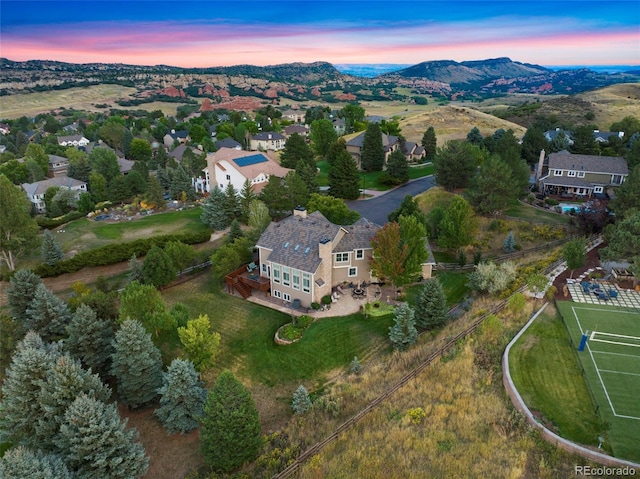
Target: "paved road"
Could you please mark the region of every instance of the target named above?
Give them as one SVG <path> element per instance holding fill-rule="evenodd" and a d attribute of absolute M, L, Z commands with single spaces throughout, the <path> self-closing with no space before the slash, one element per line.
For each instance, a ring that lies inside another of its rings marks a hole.
<path fill-rule="evenodd" d="M 346 202 L 349 208 L 358 212 L 364 217 L 377 224 L 384 225 L 387 221 L 388 214 L 397 209 L 406 195 L 414 196 L 426 191 L 435 185 L 435 179 L 432 175 L 412 181 L 379 196 L 363 200 L 355 200 Z"/>

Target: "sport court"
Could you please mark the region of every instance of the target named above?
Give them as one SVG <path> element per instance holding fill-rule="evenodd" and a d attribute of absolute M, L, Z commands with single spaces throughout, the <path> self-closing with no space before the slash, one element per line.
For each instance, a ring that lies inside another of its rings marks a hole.
<path fill-rule="evenodd" d="M 623 308 L 561 301 L 557 305 L 564 319 L 572 341 L 572 346 L 577 349 L 585 333 L 588 339 L 583 351 L 576 351 L 585 373 L 585 378 L 598 404 L 601 418 L 610 424 L 608 438 L 616 456 L 636 461 L 640 460 L 640 309 Z"/>

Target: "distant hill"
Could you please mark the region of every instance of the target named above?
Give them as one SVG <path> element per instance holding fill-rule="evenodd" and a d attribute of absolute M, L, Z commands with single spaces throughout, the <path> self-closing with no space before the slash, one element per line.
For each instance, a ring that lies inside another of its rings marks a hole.
<path fill-rule="evenodd" d="M 541 66 L 515 62 L 508 58 L 504 57 L 494 59 L 459 62 L 449 60 L 433 61 L 424 62 L 384 76 L 395 76 L 417 78 L 423 78 L 433 81 L 437 81 L 454 85 L 488 81 L 499 78 L 510 78 L 539 75 L 551 72 L 551 70 Z"/>

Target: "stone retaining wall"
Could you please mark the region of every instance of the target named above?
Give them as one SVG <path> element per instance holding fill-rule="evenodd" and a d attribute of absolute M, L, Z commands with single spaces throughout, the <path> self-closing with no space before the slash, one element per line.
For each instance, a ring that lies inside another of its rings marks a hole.
<path fill-rule="evenodd" d="M 549 303 L 545 303 L 532 317 L 508 345 L 504 353 L 502 362 L 503 372 L 503 383 L 506 391 L 516 409 L 523 414 L 527 422 L 533 427 L 541 431 L 542 437 L 548 442 L 564 450 L 605 466 L 614 467 L 630 467 L 640 471 L 640 464 L 625 460 L 616 458 L 574 443 L 563 438 L 554 433 L 545 427 L 535 418 L 522 399 L 513 382 L 510 374 L 509 363 L 509 353 L 511 348 L 520 337 L 535 320 L 538 316 L 546 307 Z"/>

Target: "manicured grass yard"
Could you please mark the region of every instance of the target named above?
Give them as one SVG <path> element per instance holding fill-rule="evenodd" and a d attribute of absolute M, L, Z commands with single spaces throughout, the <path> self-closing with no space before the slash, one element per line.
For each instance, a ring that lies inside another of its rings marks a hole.
<path fill-rule="evenodd" d="M 547 309 L 529 328 L 511 350 L 510 358 L 511 374 L 515 385 L 529 408 L 542 417 L 545 424 L 555 430 L 564 438 L 588 445 L 598 445 L 597 439 L 601 432 L 598 428 L 600 420 L 595 411 L 579 366 L 569 343 L 564 325 L 558 314 L 549 314 Z"/>
<path fill-rule="evenodd" d="M 361 173 L 360 178 L 360 189 L 370 189 L 380 191 L 385 191 L 391 189 L 391 187 L 380 183 L 378 179 L 384 173 L 380 171 L 381 172 L 375 172 Z M 409 179 L 415 179 L 433 174 L 434 169 L 432 164 L 418 166 L 409 168 Z M 320 171 L 317 177 L 318 186 L 328 186 L 328 176 L 330 167 L 327 161 L 317 161 L 317 165 Z"/>
<path fill-rule="evenodd" d="M 207 314 L 211 322 L 212 330 L 221 333 L 221 350 L 217 359 L 216 370 L 231 369 L 240 376 L 270 386 L 276 386 L 315 379 L 320 387 L 325 381 L 328 373 L 336 369 L 346 369 L 354 356 L 362 358 L 382 348 L 388 347 L 387 334 L 392 321 L 391 316 L 365 319 L 359 314 L 336 318 L 323 318 L 311 324 L 300 341 L 288 346 L 276 345 L 274 341 L 275 332 L 282 325 L 291 321 L 291 316 L 260 306 L 222 292 L 218 283 L 205 276 L 166 291 L 162 294 L 170 305 L 178 301 L 187 304 L 194 317 L 199 314 Z"/>
<path fill-rule="evenodd" d="M 447 301 L 447 306 L 451 307 L 461 302 L 471 289 L 467 286 L 468 280 L 468 274 L 464 273 L 437 271 L 434 276 L 439 279 L 443 287 Z M 404 288 L 404 290 L 407 301 L 410 305 L 414 305 L 416 297 L 423 288 L 423 284 L 417 284 Z"/>
<path fill-rule="evenodd" d="M 530 220 L 547 223 L 553 225 L 566 226 L 570 224 L 571 217 L 567 215 L 563 215 L 518 203 L 518 204 L 511 207 L 504 212 L 505 215 L 520 218 L 524 220 Z"/>
<path fill-rule="evenodd" d="M 185 209 L 181 211 L 172 211 L 155 214 L 129 221 L 123 220 L 116 222 L 100 222 L 85 218 L 73 221 L 61 228 L 65 232 L 55 233 L 55 237 L 65 251 L 74 249 L 79 250 L 89 249 L 104 245 L 116 240 L 129 241 L 140 238 L 145 238 L 151 236 L 179 233 L 185 231 L 199 231 L 209 229 L 200 220 L 201 211 L 199 207 Z"/>

